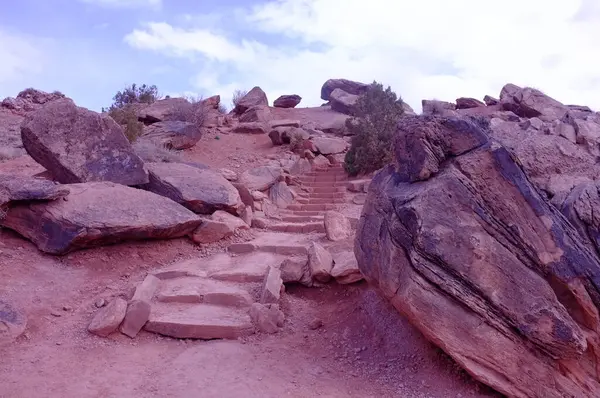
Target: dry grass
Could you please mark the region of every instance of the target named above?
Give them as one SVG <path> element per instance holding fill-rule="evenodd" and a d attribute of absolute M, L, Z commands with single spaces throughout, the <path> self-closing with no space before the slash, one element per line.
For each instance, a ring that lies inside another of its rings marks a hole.
<path fill-rule="evenodd" d="M 182 160 L 179 152 L 170 149 L 165 146 L 158 145 L 152 141 L 146 139 L 142 139 L 133 143 L 132 146 L 135 153 L 145 162 L 157 162 L 176 163 Z"/>
<path fill-rule="evenodd" d="M 235 108 L 238 104 L 241 99 L 246 96 L 248 92 L 245 90 L 235 90 L 233 93 L 232 100 L 233 108 Z"/>

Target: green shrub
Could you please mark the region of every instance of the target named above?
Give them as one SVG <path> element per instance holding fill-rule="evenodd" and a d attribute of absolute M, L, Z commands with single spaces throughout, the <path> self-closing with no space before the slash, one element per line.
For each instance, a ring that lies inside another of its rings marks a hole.
<path fill-rule="evenodd" d="M 392 161 L 393 147 L 393 139 L 398 121 L 403 114 L 402 101 L 388 86 L 384 91 L 383 85 L 373 81 L 366 93 L 360 96 L 357 102 L 355 116 L 346 121 L 346 127 L 353 136 L 350 149 L 345 156 L 345 168 L 348 173 L 353 176 L 363 173 L 369 173 L 379 169 Z"/>
<path fill-rule="evenodd" d="M 145 84 L 138 86 L 135 84 L 130 85 L 132 86 L 127 87 L 122 91 L 118 91 L 116 95 L 113 98 L 113 103 L 109 109 L 116 108 L 122 108 L 128 105 L 141 103 L 150 104 L 161 98 L 159 97 L 157 86 L 153 85 L 149 86 Z"/>
<path fill-rule="evenodd" d="M 130 142 L 134 142 L 141 135 L 143 131 L 144 124 L 138 120 L 137 112 L 136 108 L 134 104 L 130 104 L 121 108 L 112 108 L 108 111 L 108 115 L 112 117 L 118 124 L 124 127 L 124 133 L 127 138 Z"/>

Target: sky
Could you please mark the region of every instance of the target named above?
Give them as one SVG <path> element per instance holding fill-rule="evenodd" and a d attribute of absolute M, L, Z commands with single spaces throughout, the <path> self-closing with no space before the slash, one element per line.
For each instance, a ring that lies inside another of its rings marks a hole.
<path fill-rule="evenodd" d="M 130 84 L 155 84 L 163 95 L 221 96 L 222 102 L 229 105 L 234 91 L 260 86 L 271 101 L 283 94 L 298 94 L 304 98 L 300 106 L 317 106 L 323 103 L 320 97 L 320 87 L 328 78 L 344 78 L 366 82 L 377 81 L 389 86 L 418 112 L 422 99 L 454 100 L 461 96 L 480 98 L 487 94 L 497 97 L 505 83 L 535 87 L 564 103 L 585 105 L 600 110 L 600 0 L 594 0 L 270 0 L 22 0 L 4 2 L 0 8 L 0 97 L 15 96 L 24 88 L 32 87 L 47 91 L 60 90 L 80 105 L 95 110 L 110 105 L 115 93 Z"/>

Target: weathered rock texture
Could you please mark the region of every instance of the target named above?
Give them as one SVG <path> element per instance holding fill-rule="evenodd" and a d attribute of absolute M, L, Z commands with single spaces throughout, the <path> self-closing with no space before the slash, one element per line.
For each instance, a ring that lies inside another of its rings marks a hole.
<path fill-rule="evenodd" d="M 330 100 L 331 93 L 336 89 L 340 89 L 349 94 L 356 95 L 360 95 L 366 92 L 369 86 L 366 84 L 358 82 L 345 79 L 328 79 L 323 85 L 321 89 L 321 99 L 326 101 Z"/>
<path fill-rule="evenodd" d="M 360 270 L 369 282 L 378 286 L 391 303 L 433 342 L 444 350 L 477 379 L 509 396 L 520 397 L 592 397 L 600 395 L 599 377 L 596 368 L 599 352 L 600 262 L 593 249 L 555 207 L 550 205 L 529 180 L 517 161 L 506 148 L 489 140 L 484 128 L 464 119 L 421 117 L 406 117 L 400 122 L 396 139 L 395 164 L 385 168 L 374 177 L 358 226 L 355 249 Z"/>
<path fill-rule="evenodd" d="M 237 189 L 220 174 L 214 171 L 202 169 L 179 163 L 147 163 L 151 182 L 144 187 L 150 191 L 169 198 L 178 203 L 199 214 L 210 214 L 217 210 L 224 210 L 236 215 L 242 208 L 241 199 Z"/>
<path fill-rule="evenodd" d="M 273 105 L 274 107 L 285 108 L 294 108 L 301 102 L 302 98 L 302 97 L 296 94 L 291 94 L 293 95 L 283 95 L 279 97 L 274 101 Z"/>
<path fill-rule="evenodd" d="M 11 343 L 25 331 L 27 323 L 27 317 L 8 303 L 3 301 L 0 298 L 0 347 Z"/>
<path fill-rule="evenodd" d="M 190 148 L 194 146 L 199 141 L 202 136 L 202 131 L 196 124 L 183 121 L 164 121 L 149 125 L 144 127 L 142 136 L 138 139 L 150 140 L 158 145 L 163 146 L 169 149 L 174 149 L 178 150 Z"/>
<path fill-rule="evenodd" d="M 16 204 L 11 207 L 1 225 L 12 229 L 33 242 L 42 251 L 53 254 L 64 254 L 75 250 L 116 243 L 128 240 L 165 239 L 185 236 L 195 230 L 201 223 L 200 218 L 190 211 L 169 199 L 146 191 L 108 182 L 87 183 L 66 185 L 70 192 L 66 200 L 57 200 L 50 202 Z"/>
<path fill-rule="evenodd" d="M 0 220 L 7 205 L 11 202 L 34 201 L 42 201 L 53 200 L 67 196 L 70 191 L 65 187 L 48 180 L 29 177 L 10 175 L 0 175 Z"/>
<path fill-rule="evenodd" d="M 121 128 L 112 118 L 77 106 L 69 99 L 60 99 L 50 102 L 27 117 L 21 127 L 21 135 L 24 147 L 32 158 L 49 170 L 55 179 L 62 183 L 74 183 L 100 181 L 110 181 L 126 185 L 136 185 L 148 182 L 148 176 L 144 169 L 142 160 L 134 153 Z"/>

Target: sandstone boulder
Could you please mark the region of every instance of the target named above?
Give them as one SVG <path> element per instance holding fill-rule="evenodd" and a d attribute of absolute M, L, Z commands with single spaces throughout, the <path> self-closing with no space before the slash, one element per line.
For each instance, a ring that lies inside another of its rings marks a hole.
<path fill-rule="evenodd" d="M 285 182 L 281 181 L 276 183 L 270 188 L 269 193 L 269 197 L 270 201 L 280 208 L 283 209 L 287 208 L 294 200 L 293 194 L 288 186 Z"/>
<path fill-rule="evenodd" d="M 217 210 L 224 210 L 236 215 L 241 208 L 241 198 L 236 188 L 220 174 L 211 170 L 201 169 L 179 163 L 148 163 L 147 167 L 150 175 L 150 182 L 144 186 L 147 190 L 166 197 L 178 203 L 199 214 L 210 214 Z"/>
<path fill-rule="evenodd" d="M 599 376 L 594 369 L 598 359 L 600 288 L 600 260 L 574 228 L 533 186 L 513 155 L 504 147 L 489 140 L 485 128 L 472 122 L 451 118 L 407 117 L 399 123 L 395 144 L 395 164 L 384 168 L 374 177 L 358 226 L 355 244 L 355 252 L 361 272 L 369 282 L 377 286 L 398 310 L 429 339 L 440 347 L 477 379 L 508 396 L 533 397 L 596 396 L 600 394 Z"/>
<path fill-rule="evenodd" d="M 244 122 L 236 125 L 235 126 L 232 131 L 238 134 L 267 134 L 269 131 L 269 126 L 267 123 L 259 122 Z"/>
<path fill-rule="evenodd" d="M 325 213 L 324 220 L 326 235 L 329 240 L 334 241 L 340 241 L 346 239 L 351 236 L 352 232 L 351 226 L 349 220 L 342 214 L 336 211 L 330 210 Z"/>
<path fill-rule="evenodd" d="M 52 254 L 63 254 L 76 250 L 116 243 L 129 240 L 162 239 L 181 237 L 191 233 L 200 225 L 201 221 L 195 214 L 169 199 L 146 191 L 108 182 L 87 183 L 64 185 L 70 192 L 66 200 L 56 200 L 51 202 L 14 204 L 8 212 L 1 225 L 13 230 L 33 242 L 41 251 Z"/>
<path fill-rule="evenodd" d="M 221 101 L 220 95 L 216 95 L 209 97 L 201 101 L 204 106 L 210 109 L 218 110 L 220 105 L 220 99 Z"/>
<path fill-rule="evenodd" d="M 283 108 L 294 108 L 301 102 L 302 98 L 301 96 L 294 94 L 290 95 L 283 95 L 279 97 L 274 101 L 273 105 L 274 107 Z"/>
<path fill-rule="evenodd" d="M 72 183 L 102 181 L 109 181 L 126 185 L 135 185 L 148 183 L 148 176 L 144 169 L 142 160 L 134 153 L 120 126 L 111 118 L 77 106 L 70 99 L 60 99 L 49 103 L 26 117 L 21 127 L 21 137 L 25 148 L 30 156 L 48 170 L 60 183 Z"/>
<path fill-rule="evenodd" d="M 328 79 L 323 85 L 321 89 L 321 99 L 328 101 L 331 99 L 331 94 L 335 89 L 339 89 L 349 94 L 356 95 L 360 95 L 364 93 L 368 90 L 369 85 L 362 83 L 345 79 Z"/>
<path fill-rule="evenodd" d="M 147 106 L 142 107 L 138 112 L 138 119 L 146 124 L 150 124 L 158 122 L 169 121 L 174 121 L 181 120 L 180 115 L 188 114 L 192 112 L 193 105 L 186 98 L 167 98 L 165 99 L 159 100 Z"/>
<path fill-rule="evenodd" d="M 331 272 L 331 276 L 340 284 L 349 284 L 357 282 L 363 279 L 363 277 L 359 270 L 357 261 L 354 253 L 349 251 L 344 251 L 333 255 L 334 265 Z"/>
<path fill-rule="evenodd" d="M 195 124 L 183 121 L 162 121 L 144 127 L 142 135 L 138 140 L 150 140 L 158 145 L 171 149 L 179 150 L 193 147 L 202 137 L 202 130 Z"/>
<path fill-rule="evenodd" d="M 558 101 L 546 95 L 540 91 L 529 87 L 521 88 L 512 84 L 506 84 L 502 90 L 500 101 L 505 110 L 511 111 L 521 117 L 531 118 L 538 117 L 544 121 L 551 121 L 560 119 L 567 114 L 568 108 Z"/>
<path fill-rule="evenodd" d="M 98 310 L 88 327 L 89 332 L 105 338 L 117 330 L 125 317 L 127 309 L 127 302 L 121 298 L 116 298 L 106 306 Z"/>
<path fill-rule="evenodd" d="M 354 115 L 356 104 L 358 100 L 359 96 L 357 95 L 349 94 L 341 89 L 337 88 L 330 94 L 330 99 L 331 109 L 337 112 L 342 113 L 348 115 Z"/>
<path fill-rule="evenodd" d="M 269 107 L 265 105 L 259 105 L 248 108 L 239 118 L 239 122 L 242 123 L 258 122 L 267 123 L 272 119 L 271 113 Z"/>
<path fill-rule="evenodd" d="M 488 95 L 487 94 L 484 98 L 484 103 L 488 106 L 498 105 L 500 101 L 497 99 Z"/>
<path fill-rule="evenodd" d="M 327 155 L 343 153 L 348 149 L 349 145 L 345 140 L 338 138 L 314 137 L 311 140 L 314 144 L 317 150 L 317 152 L 323 155 Z"/>
<path fill-rule="evenodd" d="M 456 99 L 456 109 L 465 109 L 481 107 L 486 106 L 486 104 L 474 98 L 461 97 L 461 98 Z"/>
<path fill-rule="evenodd" d="M 403 112 L 404 115 L 416 115 L 416 114 L 412 107 L 407 103 L 403 101 L 402 101 L 401 105 Z"/>
<path fill-rule="evenodd" d="M 239 176 L 238 181 L 239 183 L 244 185 L 251 191 L 265 191 L 268 189 L 278 181 L 281 174 L 281 168 L 272 166 L 261 166 L 256 168 L 250 169 L 244 172 Z"/>
<path fill-rule="evenodd" d="M 238 100 L 236 105 L 233 111 L 235 114 L 240 115 L 247 111 L 250 107 L 263 105 L 264 106 L 268 106 L 268 100 L 266 95 L 264 91 L 260 87 L 256 86 L 249 91 L 246 95 Z"/>
<path fill-rule="evenodd" d="M 308 249 L 308 263 L 312 279 L 318 282 L 325 283 L 329 281 L 331 277 L 331 273 L 333 266 L 333 259 L 328 250 L 318 243 L 312 242 Z"/>
<path fill-rule="evenodd" d="M 0 347 L 11 343 L 25 331 L 27 324 L 27 318 L 25 315 L 8 303 L 0 299 Z"/>

